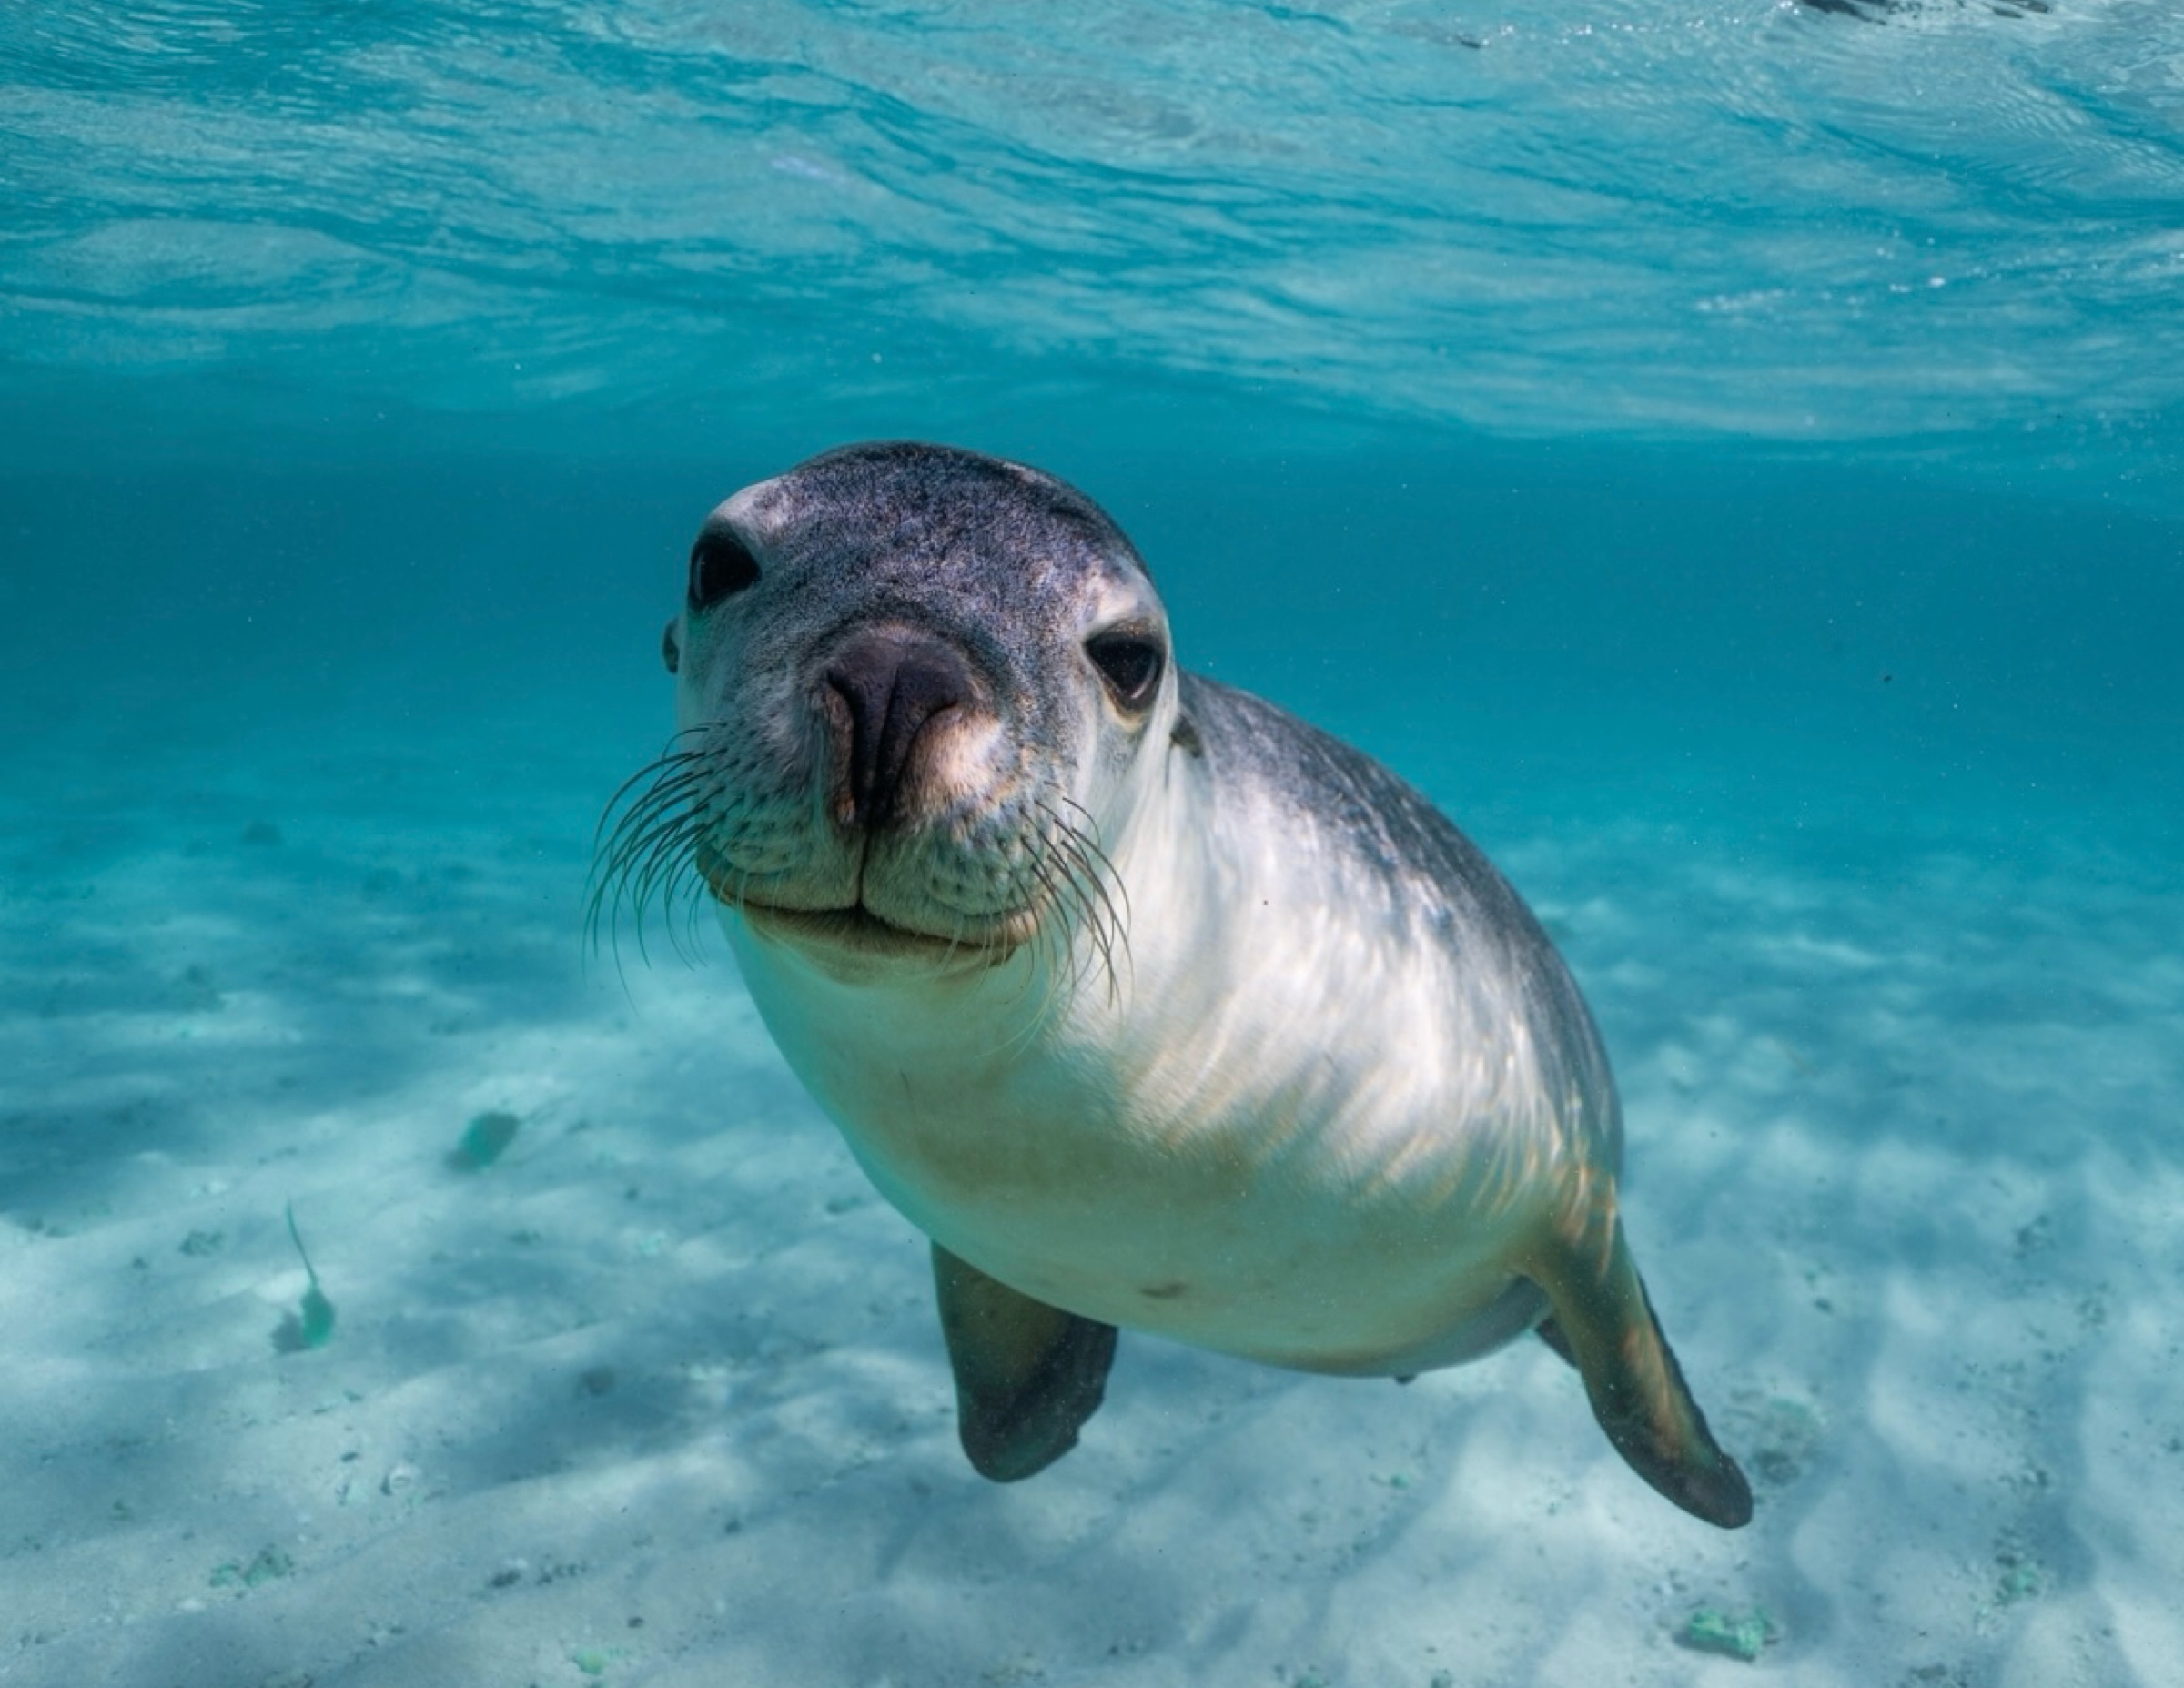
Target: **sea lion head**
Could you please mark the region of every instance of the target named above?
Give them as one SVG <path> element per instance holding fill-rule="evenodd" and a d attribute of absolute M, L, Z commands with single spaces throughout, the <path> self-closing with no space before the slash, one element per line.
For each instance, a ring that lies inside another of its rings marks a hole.
<path fill-rule="evenodd" d="M 691 551 L 684 607 L 665 631 L 662 655 L 677 680 L 680 735 L 603 843 L 602 886 L 638 904 L 688 865 L 703 887 L 763 936 L 810 952 L 987 965 L 1036 941 L 1065 953 L 1083 931 L 1111 954 L 1118 906 L 1102 841 L 1147 744 L 1165 742 L 1177 689 L 1166 614 L 1145 566 L 1122 531 L 1092 500 L 1053 477 L 1013 462 L 931 445 L 889 442 L 844 447 L 733 494 L 707 517 Z"/>

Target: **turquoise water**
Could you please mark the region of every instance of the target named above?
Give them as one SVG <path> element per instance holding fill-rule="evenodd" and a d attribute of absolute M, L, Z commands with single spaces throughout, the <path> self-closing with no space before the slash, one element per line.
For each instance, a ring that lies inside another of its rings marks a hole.
<path fill-rule="evenodd" d="M 1498 5 L 546 4 L 22 5 L 0 24 L 0 1154 L 1 1430 L 0 1682 L 707 1682 L 1436 1683 L 1739 1681 L 1747 1666 L 1675 1644 L 1698 1607 L 1771 1613 L 1766 1667 L 1796 1683 L 2174 1682 L 2184 1507 L 2179 1315 L 2184 814 L 2184 20 L 2155 0 Z M 1129 531 L 1163 587 L 1184 663 L 1264 693 L 1383 756 L 1450 810 L 1540 908 L 1599 1014 L 1631 1110 L 1633 1228 L 1694 1385 L 1759 1478 L 1759 1521 L 1717 1543 L 1624 1491 L 1568 1379 L 1530 1348 L 1400 1392 L 1279 1378 L 1154 1344 L 1126 1351 L 1108 1412 L 1046 1488 L 978 1489 L 955 1460 L 921 1247 L 875 1203 L 759 1036 L 724 955 L 612 975 L 580 943 L 592 823 L 672 724 L 656 647 L 698 520 L 724 495 L 830 444 L 925 437 L 1033 460 L 1082 486 Z M 306 1286 L 281 1217 L 290 1199 L 340 1319 L 324 1350 L 284 1354 L 269 1337 Z M 470 1117 L 498 1107 L 525 1118 L 508 1165 L 466 1179 L 441 1164 Z"/>

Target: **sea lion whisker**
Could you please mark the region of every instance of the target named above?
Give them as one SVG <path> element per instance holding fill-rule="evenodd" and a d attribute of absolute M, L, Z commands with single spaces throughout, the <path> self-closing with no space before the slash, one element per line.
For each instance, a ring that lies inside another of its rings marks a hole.
<path fill-rule="evenodd" d="M 592 868 L 589 876 L 594 884 L 616 880 L 633 854 L 643 847 L 642 841 L 662 824 L 689 812 L 689 793 L 703 787 L 710 775 L 707 768 L 682 765 L 704 760 L 693 753 L 681 753 L 654 763 L 623 784 L 595 829 Z M 639 781 L 649 777 L 645 789 L 617 814 L 613 810 Z"/>
<path fill-rule="evenodd" d="M 664 775 L 667 771 L 690 760 L 696 753 L 674 752 L 663 754 L 642 765 L 622 781 L 603 804 L 594 830 L 594 845 L 596 849 L 611 822 L 614 821 L 632 792 L 641 786 L 650 786 Z"/>
<path fill-rule="evenodd" d="M 694 851 L 683 858 L 687 871 L 674 871 L 662 889 L 662 919 L 674 948 L 686 965 L 696 965 L 702 960 L 701 946 L 702 920 L 707 905 L 708 881 L 696 865 Z"/>
<path fill-rule="evenodd" d="M 1056 830 L 1041 834 L 1041 844 L 1057 863 L 1070 906 L 1069 931 L 1084 935 L 1097 958 L 1097 970 L 1105 976 L 1110 1007 L 1120 1000 L 1122 983 L 1117 963 L 1117 949 L 1124 935 L 1118 926 L 1114 904 L 1074 828 L 1049 813 Z M 1084 969 L 1072 970 L 1072 988 L 1082 982 Z"/>
<path fill-rule="evenodd" d="M 1036 828 L 1025 838 L 1020 868 L 1036 884 L 1038 913 L 1034 930 L 1045 945 L 1045 958 L 1051 965 L 1074 950 L 1074 940 L 1084 921 L 1086 904 L 1083 887 L 1067 857 L 1045 828 Z M 1097 935 L 1090 935 L 1096 946 L 1098 942 Z"/>
<path fill-rule="evenodd" d="M 633 914 L 642 918 L 654 883 L 662 871 L 673 871 L 689 854 L 699 830 L 695 816 L 684 812 L 663 817 L 645 832 L 632 836 L 616 860 L 613 887 L 618 897 L 631 905 Z"/>
<path fill-rule="evenodd" d="M 1114 962 L 1111 935 L 1081 873 L 1058 846 L 1049 845 L 1043 859 L 1042 872 L 1051 886 L 1055 917 L 1050 924 L 1052 968 L 1072 993 L 1083 984 L 1087 974 L 1097 970 L 1107 978 L 1111 998 L 1114 986 Z"/>
<path fill-rule="evenodd" d="M 1059 868 L 1041 854 L 1039 831 L 1033 829 L 1016 837 L 1016 851 L 1005 878 L 1011 905 L 1019 905 L 1031 925 L 1027 938 L 1013 939 L 989 925 L 981 935 L 981 961 L 998 961 L 1014 950 L 1025 954 L 1031 964 L 1025 976 L 1026 986 L 1037 987 L 1040 999 L 995 1053 L 1008 1054 L 1033 1036 L 1048 1017 L 1061 988 L 1068 983 L 1063 965 L 1070 955 L 1070 903 L 1075 894 Z"/>
<path fill-rule="evenodd" d="M 700 812 L 703 808 L 703 798 L 717 783 L 717 770 L 709 765 L 667 772 L 627 808 L 605 844 L 610 855 L 641 847 L 636 842 L 664 822 Z"/>
<path fill-rule="evenodd" d="M 604 854 L 609 861 L 640 853 L 645 846 L 645 841 L 663 825 L 670 825 L 701 809 L 699 798 L 706 789 L 707 779 L 695 775 L 681 776 L 652 790 L 629 809 L 607 841 Z"/>
<path fill-rule="evenodd" d="M 1070 828 L 1070 836 L 1090 855 L 1103 895 L 1109 895 L 1110 906 L 1120 925 L 1127 953 L 1127 932 L 1131 915 L 1127 884 L 1100 842 L 1097 820 L 1083 805 L 1065 794 L 1061 800 L 1084 817 L 1084 826 Z M 1120 898 L 1119 908 L 1114 908 L 1113 898 Z"/>
<path fill-rule="evenodd" d="M 1043 813 L 1053 822 L 1062 839 L 1083 858 L 1084 865 L 1097 882 L 1103 895 L 1107 895 L 1112 908 L 1112 894 L 1121 895 L 1124 904 L 1118 914 L 1127 916 L 1127 892 L 1119 874 L 1098 841 L 1097 824 L 1087 811 L 1072 799 L 1064 796 L 1059 799 L 1085 817 L 1081 826 L 1042 801 L 1040 804 Z"/>
<path fill-rule="evenodd" d="M 609 900 L 611 935 L 618 944 L 621 915 L 625 907 L 631 915 L 641 958 L 650 959 L 644 934 L 648 913 L 656 896 L 660 898 L 673 940 L 672 910 L 678 884 L 685 876 L 703 882 L 696 870 L 694 846 L 705 829 L 705 816 L 696 805 L 686 803 L 664 806 L 664 812 L 652 814 L 644 826 L 627 834 L 610 859 L 600 890 Z M 690 953 L 677 941 L 677 952 L 689 960 Z"/>
<path fill-rule="evenodd" d="M 700 812 L 704 787 L 702 781 L 682 791 L 662 792 L 629 814 L 608 842 L 608 859 L 634 856 L 644 851 L 650 839 L 663 827 L 672 826 Z"/>
<path fill-rule="evenodd" d="M 632 912 L 641 930 L 655 898 L 659 902 L 662 919 L 671 925 L 679 884 L 702 884 L 694 856 L 694 845 L 703 827 L 687 826 L 662 834 L 648 851 L 633 879 Z"/>
<path fill-rule="evenodd" d="M 1057 840 L 1054 846 L 1067 866 L 1069 885 L 1078 905 L 1078 924 L 1097 950 L 1100 971 L 1105 975 L 1110 1006 L 1120 1001 L 1122 984 L 1117 963 L 1117 946 L 1122 945 L 1127 962 L 1127 940 L 1117 921 L 1114 905 L 1099 876 L 1073 839 Z"/>
<path fill-rule="evenodd" d="M 672 859 L 685 853 L 694 839 L 699 819 L 692 809 L 677 809 L 653 818 L 646 827 L 628 837 L 616 859 L 618 878 L 623 893 L 634 896 L 642 907 L 644 883 L 664 860 Z"/>
<path fill-rule="evenodd" d="M 1121 886 L 1120 876 L 1094 838 L 1042 802 L 1038 806 L 1053 826 L 1052 833 L 1042 829 L 1043 841 L 1064 854 L 1073 866 L 1072 881 L 1078 890 L 1086 924 L 1097 933 L 1108 980 L 1110 1006 L 1118 1001 L 1124 986 L 1115 964 L 1116 949 L 1119 946 L 1126 969 L 1130 964 L 1127 914 L 1127 889 Z M 1115 902 L 1117 891 L 1123 895 L 1122 907 Z"/>
<path fill-rule="evenodd" d="M 610 944 L 618 948 L 621 917 L 625 908 L 630 908 L 636 921 L 641 957 L 645 955 L 642 928 L 645 894 L 641 890 L 640 876 L 662 837 L 671 835 L 688 821 L 679 814 L 662 819 L 656 817 L 648 829 L 632 833 L 610 844 L 609 853 L 597 859 L 592 874 L 586 921 L 587 935 L 596 952 L 603 914 Z"/>
<path fill-rule="evenodd" d="M 660 757 L 626 779 L 602 809 L 594 831 L 593 852 L 596 856 L 612 852 L 613 839 L 662 803 L 679 795 L 691 785 L 701 784 L 713 776 L 713 753 L 705 751 L 680 751 Z M 644 789 L 632 800 L 629 794 L 642 784 Z"/>
<path fill-rule="evenodd" d="M 1077 964 L 1077 934 L 1085 932 L 1094 951 L 1105 956 L 1105 937 L 1085 922 L 1083 890 L 1048 838 L 1035 834 L 1024 859 L 1026 869 L 1036 878 L 1045 895 L 1048 914 L 1038 921 L 1034 931 L 1041 946 L 1042 970 L 1048 981 L 1048 999 L 1041 1004 L 1039 1019 L 1047 1014 L 1061 989 L 1074 990 L 1081 980 L 1083 966 Z"/>

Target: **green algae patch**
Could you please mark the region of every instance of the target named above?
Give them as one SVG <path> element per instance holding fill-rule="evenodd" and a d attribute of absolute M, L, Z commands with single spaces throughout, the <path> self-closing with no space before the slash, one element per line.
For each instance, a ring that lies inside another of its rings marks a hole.
<path fill-rule="evenodd" d="M 1976 1621 L 1981 1631 L 1991 1630 L 2009 1608 L 2044 1594 L 2049 1587 L 2052 1574 L 2024 1537 L 2016 1530 L 2006 1530 L 1998 1536 L 1994 1554 L 1995 1581 L 1989 1597 L 1980 1602 L 1976 1611 Z"/>
<path fill-rule="evenodd" d="M 1997 1573 L 1994 1593 L 1994 1604 L 2004 1608 L 2042 1593 L 2049 1581 L 2047 1568 L 2017 1531 L 2005 1530 L 1997 1539 L 1993 1560 Z"/>
<path fill-rule="evenodd" d="M 216 1567 L 209 1577 L 210 1587 L 256 1589 L 264 1583 L 291 1575 L 294 1568 L 292 1560 L 278 1547 L 269 1545 L 260 1550 L 249 1562 L 228 1561 Z"/>
<path fill-rule="evenodd" d="M 447 1156 L 447 1164 L 454 1170 L 467 1173 L 481 1171 L 494 1164 L 512 1143 L 522 1123 L 520 1117 L 507 1111 L 494 1110 L 480 1114 L 471 1119 L 456 1146 Z"/>
<path fill-rule="evenodd" d="M 1778 1639 L 1779 1630 L 1764 1608 L 1755 1607 L 1744 1613 L 1703 1607 L 1693 1612 L 1674 1634 L 1675 1643 L 1691 1651 L 1712 1653 L 1749 1663 L 1756 1662 L 1767 1647 Z"/>

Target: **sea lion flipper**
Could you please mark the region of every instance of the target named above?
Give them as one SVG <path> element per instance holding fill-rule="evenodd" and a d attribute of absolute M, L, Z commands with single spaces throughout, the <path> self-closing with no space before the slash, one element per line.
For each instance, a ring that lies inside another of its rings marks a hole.
<path fill-rule="evenodd" d="M 995 1481 L 1013 1481 L 1033 1475 L 1075 1447 L 1078 1430 L 1099 1407 L 1117 1340 L 1117 1328 L 1062 1311 L 1011 1289 L 934 1244 L 933 1258 L 941 1324 L 956 1379 L 960 1440 L 975 1470 Z"/>
<path fill-rule="evenodd" d="M 1556 1338 L 1548 1340 L 1580 1370 L 1596 1418 L 1612 1442 L 1634 1471 L 1663 1494 L 1690 1513 L 1725 1529 L 1747 1524 L 1754 1510 L 1750 1487 L 1734 1461 L 1714 1440 L 1654 1317 L 1611 1199 L 1582 1226 L 1582 1234 L 1550 1250 L 1531 1273 L 1549 1296 Z"/>

